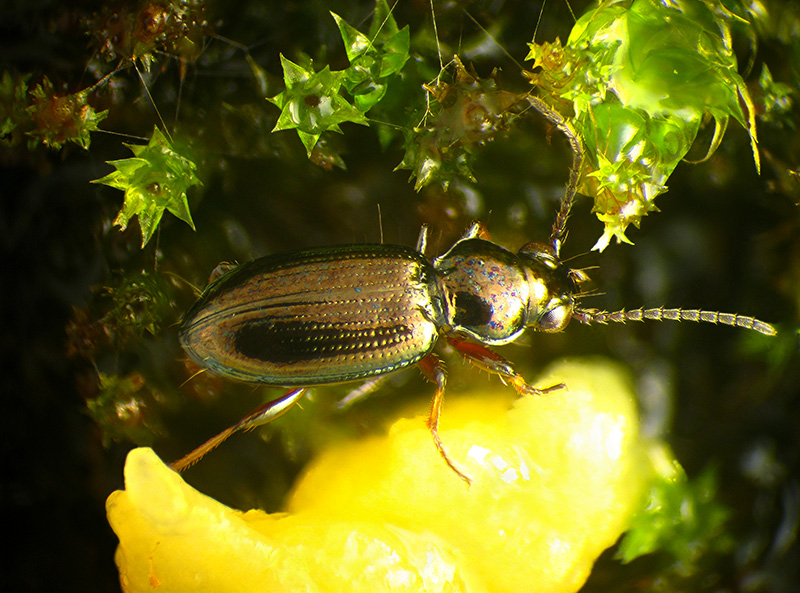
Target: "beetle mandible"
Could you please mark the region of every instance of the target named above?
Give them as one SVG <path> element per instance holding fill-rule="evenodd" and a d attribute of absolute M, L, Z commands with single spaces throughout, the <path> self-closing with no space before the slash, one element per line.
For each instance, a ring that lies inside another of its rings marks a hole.
<path fill-rule="evenodd" d="M 247 430 L 280 416 L 300 399 L 308 386 L 357 381 L 372 383 L 390 373 L 416 364 L 436 387 L 427 424 L 434 443 L 447 465 L 469 485 L 471 479 L 449 455 L 437 432 L 446 384 L 446 367 L 432 349 L 442 337 L 471 363 L 496 375 L 522 395 L 541 394 L 564 386 L 559 384 L 542 390 L 530 386 L 509 361 L 488 348 L 512 342 L 525 331 L 561 332 L 573 318 L 583 323 L 653 319 L 687 320 L 721 323 L 774 335 L 772 326 L 751 317 L 709 311 L 659 308 L 611 312 L 579 308 L 580 286 L 589 278 L 581 271 L 567 267 L 558 257 L 580 172 L 582 152 L 578 136 L 561 116 L 531 96 L 528 102 L 567 135 L 574 154 L 569 182 L 548 243 L 529 242 L 514 253 L 490 241 L 483 225 L 476 221 L 445 254 L 430 260 L 426 257 L 427 227 L 422 228 L 416 249 L 399 245 L 377 244 L 345 245 L 272 255 L 239 266 L 211 283 L 185 316 L 179 333 L 182 346 L 195 363 L 213 373 L 233 379 L 294 388 L 264 405 L 171 466 L 178 471 L 188 467 L 236 431 Z"/>

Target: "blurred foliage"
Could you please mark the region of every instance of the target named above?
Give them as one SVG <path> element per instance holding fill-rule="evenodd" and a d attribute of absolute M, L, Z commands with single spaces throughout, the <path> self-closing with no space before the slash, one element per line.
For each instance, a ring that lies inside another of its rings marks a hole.
<path fill-rule="evenodd" d="M 69 346 L 70 352 L 93 359 L 100 355 L 109 345 L 116 349 L 122 349 L 134 342 L 148 337 L 143 331 L 156 338 L 164 331 L 166 325 L 171 319 L 175 305 L 171 295 L 174 290 L 162 276 L 153 272 L 141 271 L 116 276 L 114 285 L 98 288 L 97 310 L 103 312 L 100 318 L 93 323 L 94 328 L 87 327 L 87 323 L 73 323 L 68 328 Z M 97 332 L 103 337 L 89 337 Z M 102 340 L 99 348 L 96 342 Z"/>
<path fill-rule="evenodd" d="M 154 411 L 158 409 L 158 395 L 154 394 L 141 374 L 135 372 L 125 376 L 110 375 L 100 372 L 98 376 L 99 384 L 99 394 L 87 402 L 89 414 L 99 425 L 104 427 L 103 436 L 104 445 L 108 446 L 112 441 L 151 442 L 165 431 Z"/>
<path fill-rule="evenodd" d="M 210 26 L 206 18 L 206 2 L 202 0 L 170 0 L 149 2 L 145 1 L 129 3 L 109 3 L 100 10 L 83 19 L 85 30 L 90 36 L 95 56 L 109 62 L 117 61 L 120 66 L 140 64 L 147 70 L 163 54 L 188 62 L 194 61 L 200 54 Z"/>
<path fill-rule="evenodd" d="M 774 80 L 767 64 L 764 64 L 758 82 L 757 92 L 761 92 L 760 99 L 763 106 L 762 121 L 782 125 L 793 128 L 794 124 L 791 119 L 791 112 L 799 90 L 787 84 L 778 82 Z"/>
<path fill-rule="evenodd" d="M 99 130 L 99 124 L 108 115 L 107 111 L 96 112 L 87 102 L 90 89 L 76 93 L 63 95 L 56 92 L 52 83 L 46 76 L 32 89 L 27 88 L 30 75 L 13 76 L 6 70 L 0 81 L 0 109 L 2 109 L 2 122 L 0 126 L 0 140 L 7 146 L 13 146 L 26 139 L 28 148 L 33 150 L 40 142 L 53 149 L 60 149 L 66 142 L 73 142 L 87 150 L 90 145 L 90 133 Z"/>
<path fill-rule="evenodd" d="M 479 78 L 474 70 L 470 73 L 456 54 L 451 64 L 438 75 L 434 84 L 427 85 L 426 89 L 430 94 L 430 103 L 420 123 L 412 128 L 405 130 L 404 157 L 398 168 L 411 170 L 417 192 L 428 184 L 439 183 L 446 191 L 452 181 L 476 182 L 472 166 L 482 147 L 508 129 L 512 121 L 518 117 L 523 107 L 520 94 L 499 89 L 495 81 L 497 72 L 484 79 Z"/>
<path fill-rule="evenodd" d="M 670 556 L 669 571 L 677 576 L 691 576 L 699 571 L 698 561 L 709 552 L 717 553 L 730 551 L 734 546 L 732 535 L 725 533 L 725 524 L 731 512 L 716 500 L 718 477 L 712 469 L 706 469 L 695 479 L 689 480 L 681 466 L 663 446 L 654 446 L 650 452 L 651 462 L 654 472 L 644 506 L 634 520 L 618 546 L 617 557 L 626 563 L 647 554 L 661 552 Z"/>

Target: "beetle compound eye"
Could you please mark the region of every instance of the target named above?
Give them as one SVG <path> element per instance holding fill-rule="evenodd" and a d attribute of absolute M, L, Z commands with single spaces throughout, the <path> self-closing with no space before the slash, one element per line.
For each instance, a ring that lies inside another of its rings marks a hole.
<path fill-rule="evenodd" d="M 558 332 L 563 330 L 570 321 L 572 314 L 572 307 L 565 304 L 560 304 L 544 312 L 538 320 L 538 330 L 545 332 Z"/>

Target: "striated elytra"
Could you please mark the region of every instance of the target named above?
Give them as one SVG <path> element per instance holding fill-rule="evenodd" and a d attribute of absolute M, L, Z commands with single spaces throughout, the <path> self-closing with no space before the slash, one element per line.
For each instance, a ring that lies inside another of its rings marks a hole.
<path fill-rule="evenodd" d="M 527 328 L 558 332 L 567 325 L 574 307 L 579 275 L 560 263 L 544 244 L 528 244 L 516 254 L 478 236 L 485 232 L 478 222 L 445 254 L 429 262 L 421 252 L 403 245 L 349 245 L 268 256 L 238 267 L 212 283 L 186 315 L 180 332 L 181 344 L 196 363 L 214 373 L 234 379 L 286 386 L 304 386 L 354 381 L 392 372 L 416 363 L 430 353 L 440 335 L 468 337 L 485 345 L 502 345 L 514 340 Z"/>

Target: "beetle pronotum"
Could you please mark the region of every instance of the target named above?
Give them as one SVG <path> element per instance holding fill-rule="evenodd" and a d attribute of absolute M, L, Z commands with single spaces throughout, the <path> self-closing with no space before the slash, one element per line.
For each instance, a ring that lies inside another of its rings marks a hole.
<path fill-rule="evenodd" d="M 185 316 L 180 332 L 181 345 L 195 362 L 212 373 L 239 380 L 293 388 L 286 394 L 264 405 L 171 466 L 178 471 L 188 467 L 235 432 L 269 422 L 294 406 L 309 386 L 370 380 L 415 364 L 436 387 L 427 424 L 436 447 L 448 466 L 469 485 L 471 479 L 448 454 L 437 432 L 446 383 L 446 367 L 433 350 L 439 338 L 444 338 L 471 363 L 496 375 L 522 395 L 541 394 L 563 386 L 538 389 L 530 386 L 509 361 L 488 348 L 512 342 L 528 329 L 546 332 L 561 332 L 573 317 L 584 324 L 668 319 L 720 323 L 774 335 L 774 327 L 751 317 L 711 311 L 657 308 L 610 312 L 578 307 L 580 285 L 588 279 L 583 272 L 569 268 L 558 258 L 581 167 L 582 151 L 578 136 L 561 116 L 531 96 L 529 103 L 566 134 L 574 154 L 570 179 L 548 243 L 530 242 L 514 253 L 488 240 L 485 228 L 476 221 L 445 254 L 430 260 L 424 255 L 428 230 L 423 228 L 416 248 L 383 244 L 343 245 L 267 256 L 235 268 L 211 283 Z"/>

